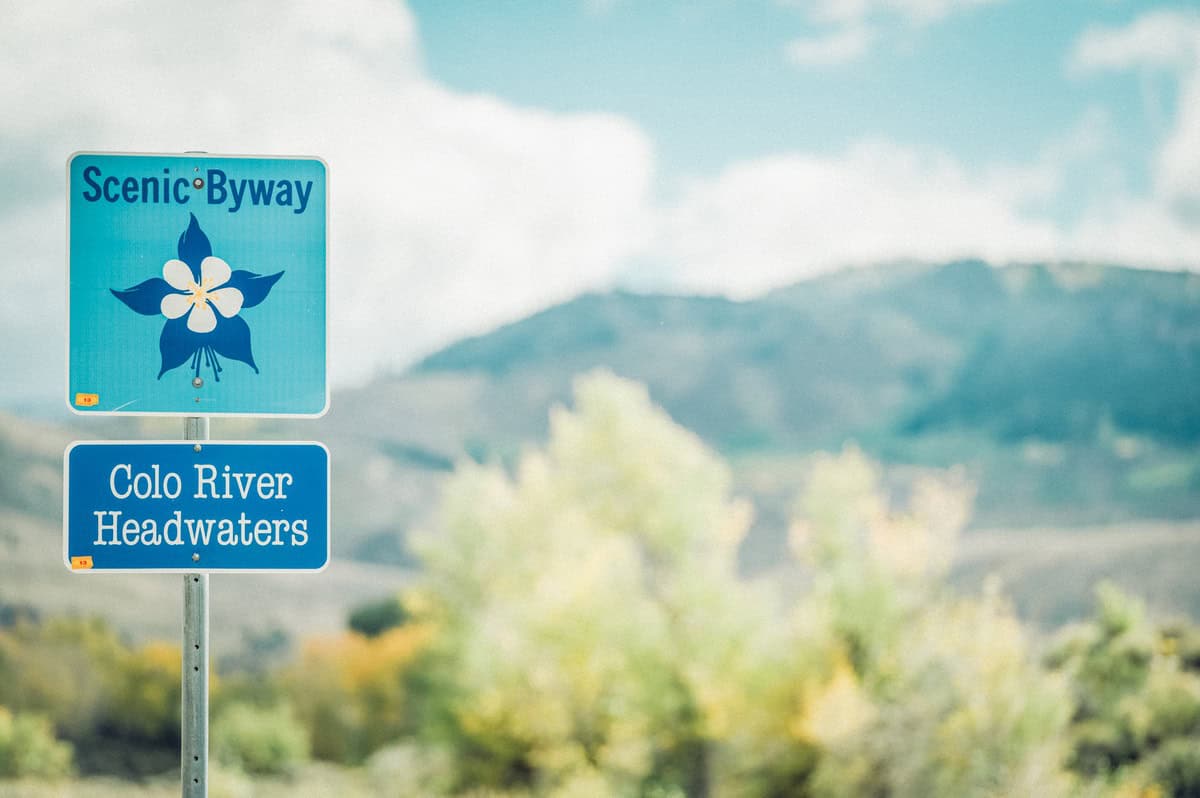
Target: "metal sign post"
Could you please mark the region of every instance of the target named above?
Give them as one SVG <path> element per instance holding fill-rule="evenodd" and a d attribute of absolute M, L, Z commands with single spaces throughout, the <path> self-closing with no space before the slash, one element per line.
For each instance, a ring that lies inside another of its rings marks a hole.
<path fill-rule="evenodd" d="M 184 580 L 181 713 L 181 776 L 184 798 L 207 797 L 210 651 L 209 580 L 212 573 L 320 572 L 330 558 L 330 463 L 327 448 L 316 442 L 211 441 L 208 417 L 187 417 L 182 441 L 86 441 L 72 443 L 64 453 L 63 559 L 70 571 L 81 574 L 157 572 L 182 574 Z"/>
<path fill-rule="evenodd" d="M 209 635 L 209 575 L 205 573 L 192 573 L 184 575 L 183 646 L 182 652 L 181 761 L 182 791 L 183 798 L 208 798 L 208 785 L 209 666 L 210 660 Z M 205 417 L 188 417 L 185 422 L 185 441 L 209 441 L 209 419 Z"/>

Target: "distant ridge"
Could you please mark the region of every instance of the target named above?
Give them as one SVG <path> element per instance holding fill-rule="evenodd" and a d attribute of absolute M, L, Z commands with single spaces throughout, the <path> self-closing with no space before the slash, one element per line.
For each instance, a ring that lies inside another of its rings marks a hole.
<path fill-rule="evenodd" d="M 998 438 L 1088 439 L 1104 426 L 1183 445 L 1200 437 L 1200 276 L 1085 264 L 1030 264 L 995 268 L 975 259 L 935 265 L 903 264 L 842 272 L 806 281 L 750 301 L 621 293 L 589 294 L 484 335 L 455 343 L 420 362 L 409 376 L 474 373 L 518 382 L 520 377 L 557 384 L 561 396 L 571 374 L 600 365 L 648 383 L 654 396 L 678 419 L 724 450 L 821 446 L 843 437 L 882 433 L 906 435 L 958 427 L 982 427 Z"/>

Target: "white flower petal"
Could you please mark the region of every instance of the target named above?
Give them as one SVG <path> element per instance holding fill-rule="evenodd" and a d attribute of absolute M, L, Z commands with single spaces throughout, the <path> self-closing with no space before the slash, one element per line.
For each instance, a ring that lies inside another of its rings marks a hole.
<path fill-rule="evenodd" d="M 242 292 L 235 288 L 230 287 L 211 291 L 207 295 L 208 299 L 225 318 L 230 318 L 236 315 L 240 310 L 244 300 Z"/>
<path fill-rule="evenodd" d="M 160 311 L 169 319 L 175 319 L 181 317 L 188 311 L 192 304 L 191 296 L 182 294 L 172 293 L 163 297 L 160 304 Z"/>
<path fill-rule="evenodd" d="M 172 259 L 165 263 L 163 269 L 163 276 L 167 283 L 176 289 L 181 291 L 193 289 L 194 281 L 193 275 L 187 264 L 180 260 Z"/>
<path fill-rule="evenodd" d="M 216 317 L 211 307 L 208 302 L 200 302 L 193 310 L 189 316 L 187 322 L 188 329 L 196 333 L 207 333 L 212 331 L 216 326 Z"/>
<path fill-rule="evenodd" d="M 201 262 L 201 284 L 208 290 L 224 285 L 231 277 L 231 268 L 224 260 L 210 255 Z"/>

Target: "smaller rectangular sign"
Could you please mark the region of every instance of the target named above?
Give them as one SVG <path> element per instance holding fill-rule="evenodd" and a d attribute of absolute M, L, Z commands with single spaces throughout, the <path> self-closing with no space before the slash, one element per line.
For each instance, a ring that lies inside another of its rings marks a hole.
<path fill-rule="evenodd" d="M 130 572 L 242 572 L 321 571 L 330 558 L 329 454 L 323 444 L 308 442 L 212 442 L 146 441 L 138 442 L 75 442 L 64 454 L 64 564 L 75 573 Z"/>

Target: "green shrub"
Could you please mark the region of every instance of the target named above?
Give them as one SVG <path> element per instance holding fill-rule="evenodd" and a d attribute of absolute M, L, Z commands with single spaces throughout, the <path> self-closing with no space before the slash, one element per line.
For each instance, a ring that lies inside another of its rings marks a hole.
<path fill-rule="evenodd" d="M 1180 671 L 1172 665 L 1163 665 L 1153 669 L 1143 698 L 1145 737 L 1150 745 L 1157 745 L 1176 737 L 1191 737 L 1200 742 L 1200 681 L 1192 674 Z"/>
<path fill-rule="evenodd" d="M 0 779 L 28 777 L 60 777 L 69 774 L 72 768 L 72 750 L 70 745 L 56 739 L 50 724 L 44 717 L 27 714 L 15 714 L 0 706 Z"/>
<path fill-rule="evenodd" d="M 1182 738 L 1171 741 L 1155 754 L 1151 762 L 1154 778 L 1170 798 L 1200 798 L 1200 740 L 1194 737 L 1189 739 Z"/>
<path fill-rule="evenodd" d="M 380 749 L 372 754 L 367 761 L 365 769 L 372 785 L 378 794 L 392 796 L 396 798 L 422 798 L 426 796 L 450 794 L 456 781 L 453 761 L 451 753 L 442 749 L 422 746 L 414 743 L 407 742 Z"/>
<path fill-rule="evenodd" d="M 398 596 L 391 596 L 380 600 L 361 605 L 353 609 L 348 619 L 349 628 L 367 637 L 375 637 L 390 629 L 404 624 L 408 619 L 408 614 Z"/>
<path fill-rule="evenodd" d="M 221 763 L 240 768 L 249 774 L 266 775 L 287 775 L 309 758 L 309 740 L 306 732 L 296 718 L 289 705 L 281 704 L 267 709 L 245 704 L 235 704 L 228 707 L 214 724 L 212 742 L 214 754 Z"/>

